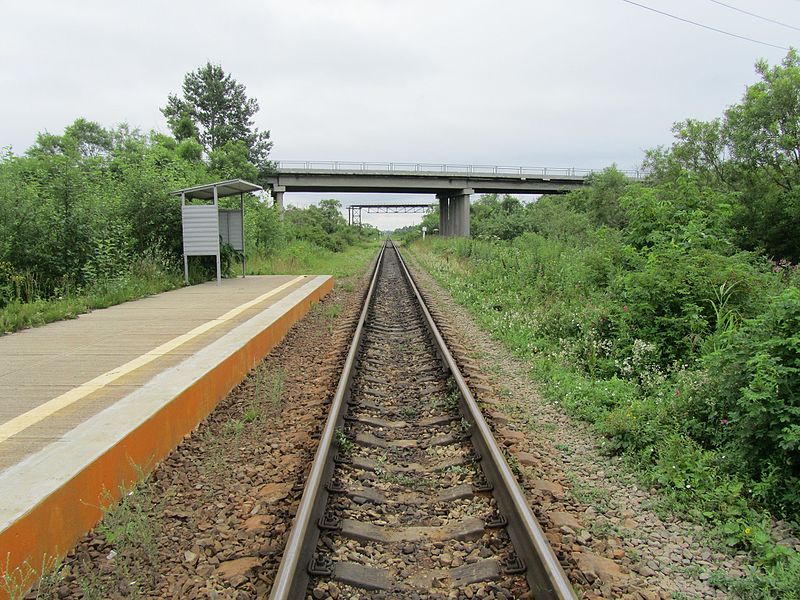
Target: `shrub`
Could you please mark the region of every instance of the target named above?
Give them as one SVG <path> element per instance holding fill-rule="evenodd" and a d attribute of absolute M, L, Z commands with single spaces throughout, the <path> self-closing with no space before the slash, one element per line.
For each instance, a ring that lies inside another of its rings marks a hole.
<path fill-rule="evenodd" d="M 710 379 L 708 389 L 710 404 L 708 428 L 713 429 L 723 422 L 725 434 L 716 436 L 715 442 L 725 444 L 738 458 L 746 474 L 761 483 L 756 490 L 763 500 L 786 514 L 798 514 L 800 510 L 800 290 L 791 286 L 775 297 L 762 314 L 745 321 L 741 327 L 724 335 L 721 348 L 707 358 Z"/>

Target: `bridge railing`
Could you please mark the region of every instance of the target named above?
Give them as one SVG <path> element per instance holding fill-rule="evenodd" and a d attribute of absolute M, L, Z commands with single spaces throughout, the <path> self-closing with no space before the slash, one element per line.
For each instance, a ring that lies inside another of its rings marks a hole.
<path fill-rule="evenodd" d="M 440 164 L 436 163 L 372 162 L 336 161 L 314 161 L 282 160 L 276 162 L 277 171 L 342 172 L 443 174 L 463 175 L 535 176 L 540 177 L 584 177 L 601 171 L 597 169 L 587 169 L 571 167 L 533 167 L 459 164 L 449 163 Z M 643 170 L 621 170 L 622 173 L 631 178 L 642 179 L 648 174 Z"/>

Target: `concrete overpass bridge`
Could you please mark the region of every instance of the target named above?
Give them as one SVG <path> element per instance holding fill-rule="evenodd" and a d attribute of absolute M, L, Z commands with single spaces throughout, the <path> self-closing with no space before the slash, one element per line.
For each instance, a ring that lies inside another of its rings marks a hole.
<path fill-rule="evenodd" d="M 470 199 L 473 194 L 561 194 L 580 188 L 595 170 L 587 169 L 536 167 L 509 167 L 478 165 L 325 161 L 277 161 L 274 174 L 267 178 L 267 184 L 276 203 L 283 209 L 285 192 L 334 192 L 421 194 L 435 195 L 440 204 L 440 234 L 446 236 L 470 236 Z M 641 178 L 643 173 L 636 171 L 622 171 L 632 178 Z"/>

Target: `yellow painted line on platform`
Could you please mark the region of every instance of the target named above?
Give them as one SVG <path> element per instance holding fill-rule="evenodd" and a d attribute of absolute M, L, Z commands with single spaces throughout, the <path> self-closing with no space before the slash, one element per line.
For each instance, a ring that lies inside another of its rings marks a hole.
<path fill-rule="evenodd" d="M 118 379 L 147 364 L 217 326 L 236 317 L 246 310 L 296 284 L 308 276 L 300 276 L 256 298 L 230 310 L 219 317 L 211 320 L 175 338 L 132 360 L 66 392 L 0 425 L 0 444 L 17 434 L 104 387 Z"/>

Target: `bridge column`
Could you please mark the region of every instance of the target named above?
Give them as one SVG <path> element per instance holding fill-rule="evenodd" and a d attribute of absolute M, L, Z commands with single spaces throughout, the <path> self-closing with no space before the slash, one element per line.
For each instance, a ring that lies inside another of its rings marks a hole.
<path fill-rule="evenodd" d="M 460 191 L 461 193 L 451 198 L 451 223 L 452 221 L 451 235 L 462 237 L 470 237 L 470 216 L 471 196 L 475 189 L 467 188 Z"/>
<path fill-rule="evenodd" d="M 284 209 L 284 194 L 286 190 L 285 186 L 274 185 L 271 189 L 271 194 L 273 198 L 274 202 L 278 207 L 280 212 L 282 213 Z"/>
<path fill-rule="evenodd" d="M 439 225 L 439 236 L 449 236 L 450 217 L 449 219 L 450 196 L 445 193 L 441 193 L 436 196 L 439 201 L 439 210 L 440 214 Z"/>
<path fill-rule="evenodd" d="M 469 237 L 470 233 L 470 200 L 471 196 L 475 191 L 471 188 L 467 188 L 455 193 L 441 193 L 436 195 L 439 200 L 440 212 L 440 235 L 447 237 Z"/>

